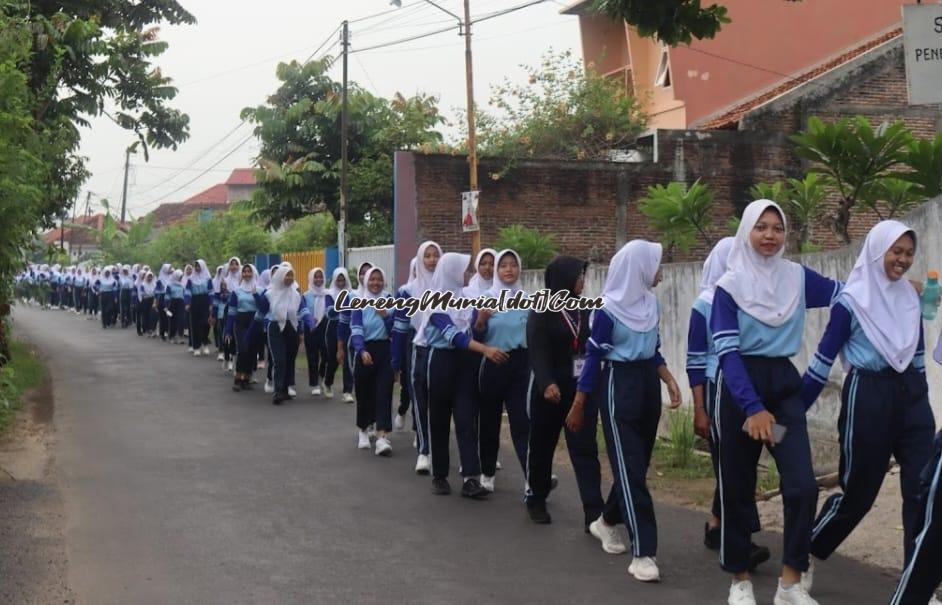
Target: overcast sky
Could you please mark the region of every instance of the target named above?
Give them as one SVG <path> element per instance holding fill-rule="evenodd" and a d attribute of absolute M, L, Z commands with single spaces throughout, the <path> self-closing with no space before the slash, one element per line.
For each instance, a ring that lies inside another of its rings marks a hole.
<path fill-rule="evenodd" d="M 279 61 L 307 58 L 344 19 L 353 20 L 386 11 L 385 15 L 351 24 L 352 50 L 404 38 L 448 26 L 454 20 L 421 0 L 403 0 L 403 8 L 394 11 L 387 0 L 181 0 L 182 5 L 197 17 L 198 25 L 163 28 L 160 37 L 171 45 L 158 62 L 164 74 L 172 77 L 180 92 L 172 104 L 190 116 L 190 138 L 176 151 L 153 151 L 147 164 L 142 155 L 132 156 L 128 208 L 136 218 L 165 202 L 178 202 L 225 179 L 232 168 L 249 166 L 259 150 L 254 138 L 240 148 L 235 147 L 252 132 L 248 124 L 234 132 L 242 108 L 262 103 L 277 85 L 273 70 Z M 350 77 L 377 95 L 431 93 L 440 96 L 440 107 L 451 122 L 457 119 L 456 108 L 465 106 L 465 86 L 463 40 L 453 31 L 390 47 L 350 55 Z M 506 77 L 522 82 L 521 64 L 536 64 L 547 49 L 579 51 L 578 18 L 558 14 L 563 2 L 552 0 L 477 24 L 474 29 L 474 72 L 477 103 L 487 101 L 491 86 Z M 98 199 L 105 196 L 116 210 L 120 203 L 125 149 L 134 138 L 104 117 L 83 132 L 81 153 L 88 157 L 92 176 L 85 187 L 92 192 L 92 212 L 101 210 Z M 522 4 L 527 0 L 471 0 L 472 15 L 483 15 Z M 461 15 L 462 0 L 438 0 L 441 5 Z M 232 151 L 232 155 L 203 176 L 199 174 Z M 340 80 L 339 61 L 331 73 Z M 84 209 L 84 190 L 78 212 Z M 328 46 L 340 37 L 332 36 Z"/>

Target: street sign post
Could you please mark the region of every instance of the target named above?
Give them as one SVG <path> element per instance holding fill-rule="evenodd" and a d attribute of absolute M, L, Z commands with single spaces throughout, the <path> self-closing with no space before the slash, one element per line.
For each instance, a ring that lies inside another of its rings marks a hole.
<path fill-rule="evenodd" d="M 942 4 L 902 5 L 905 60 L 909 105 L 942 103 Z"/>

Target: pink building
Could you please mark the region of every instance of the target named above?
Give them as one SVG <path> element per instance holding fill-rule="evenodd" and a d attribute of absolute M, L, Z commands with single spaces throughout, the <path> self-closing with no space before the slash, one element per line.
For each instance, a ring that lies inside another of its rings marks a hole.
<path fill-rule="evenodd" d="M 689 46 L 667 47 L 656 40 L 641 37 L 628 25 L 590 12 L 592 0 L 579 0 L 563 10 L 564 14 L 579 15 L 584 62 L 603 74 L 622 80 L 647 107 L 651 128 L 672 129 L 695 128 L 739 104 L 856 48 L 866 41 L 899 27 L 901 16 L 900 0 L 807 0 L 799 3 L 782 0 L 721 0 L 733 22 L 725 25 L 714 40 L 695 41 Z"/>

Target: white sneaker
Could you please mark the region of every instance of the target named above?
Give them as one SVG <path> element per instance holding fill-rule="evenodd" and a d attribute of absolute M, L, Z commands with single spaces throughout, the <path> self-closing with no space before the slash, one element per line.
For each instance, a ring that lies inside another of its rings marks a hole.
<path fill-rule="evenodd" d="M 400 431 L 404 429 L 405 425 L 405 416 L 397 414 L 394 420 L 394 428 L 396 431 Z"/>
<path fill-rule="evenodd" d="M 323 390 L 323 396 L 327 398 L 332 398 L 333 396 L 333 392 L 331 387 L 329 387 L 325 386 Z"/>
<path fill-rule="evenodd" d="M 257 367 L 259 369 L 265 369 L 266 367 L 266 361 L 264 360 L 260 360 L 259 362 L 258 360 Z"/>
<path fill-rule="evenodd" d="M 936 595 L 933 595 L 931 599 L 928 604 L 929 605 L 942 605 L 942 603 Z"/>
<path fill-rule="evenodd" d="M 205 356 L 207 356 L 211 354 L 211 352 L 209 346 L 204 345 L 202 348 L 202 354 Z"/>
<path fill-rule="evenodd" d="M 320 396 L 321 394 L 321 390 L 320 386 L 318 386 L 312 388 L 311 393 L 312 396 Z"/>
<path fill-rule="evenodd" d="M 274 392 L 274 388 L 272 382 L 266 380 L 265 384 L 264 385 L 264 392 L 268 394 L 270 394 Z"/>
<path fill-rule="evenodd" d="M 290 397 L 295 397 L 297 396 L 297 392 L 295 388 L 293 386 L 289 386 L 288 389 L 288 393 Z"/>
<path fill-rule="evenodd" d="M 660 578 L 659 571 L 655 559 L 651 557 L 635 557 L 632 561 L 628 568 L 628 572 L 638 580 L 644 582 L 659 582 Z"/>
<path fill-rule="evenodd" d="M 225 359 L 225 355 L 221 352 L 217 354 L 217 361 L 224 361 Z"/>
<path fill-rule="evenodd" d="M 388 439 L 384 437 L 380 437 L 380 438 L 376 440 L 375 449 L 375 456 L 390 456 L 392 452 L 392 448 L 390 443 Z"/>
<path fill-rule="evenodd" d="M 227 371 L 231 373 L 233 371 L 234 365 L 232 361 L 229 361 L 227 365 Z"/>
<path fill-rule="evenodd" d="M 728 601 L 728 605 L 757 605 L 756 602 L 752 582 L 747 580 L 745 581 L 737 582 L 734 580 L 731 584 Z"/>
<path fill-rule="evenodd" d="M 415 470 L 416 474 L 425 475 L 429 473 L 430 469 L 430 460 L 428 456 L 424 455 L 418 455 Z"/>
<path fill-rule="evenodd" d="M 495 477 L 481 474 L 480 481 L 481 486 L 489 492 L 493 493 L 495 490 Z"/>
<path fill-rule="evenodd" d="M 342 401 L 345 403 L 354 403 L 355 401 L 353 394 L 348 392 L 344 392 L 342 397 Z"/>
<path fill-rule="evenodd" d="M 496 470 L 500 470 L 502 469 L 502 465 L 500 461 L 498 460 L 496 463 Z"/>
<path fill-rule="evenodd" d="M 774 597 L 773 605 L 819 605 L 817 601 L 811 597 L 807 591 L 802 587 L 800 583 L 792 586 L 787 590 L 782 587 L 781 580 L 779 580 L 778 587 Z"/>
<path fill-rule="evenodd" d="M 800 585 L 805 592 L 810 594 L 813 586 L 815 568 L 814 570 L 814 559 L 809 557 L 809 569 L 801 574 Z"/>
<path fill-rule="evenodd" d="M 371 445 L 370 440 L 368 434 L 364 431 L 358 431 L 358 449 L 370 449 Z"/>
<path fill-rule="evenodd" d="M 200 349 L 194 349 L 193 352 L 193 356 L 195 357 L 199 357 L 201 356 L 201 352 Z"/>
<path fill-rule="evenodd" d="M 610 554 L 622 554 L 626 552 L 626 548 L 619 535 L 616 527 L 607 525 L 601 517 L 591 523 L 589 527 L 591 535 L 592 535 L 601 541 L 603 550 Z"/>
<path fill-rule="evenodd" d="M 189 354 L 194 352 L 194 350 L 193 348 L 188 346 L 187 350 Z"/>

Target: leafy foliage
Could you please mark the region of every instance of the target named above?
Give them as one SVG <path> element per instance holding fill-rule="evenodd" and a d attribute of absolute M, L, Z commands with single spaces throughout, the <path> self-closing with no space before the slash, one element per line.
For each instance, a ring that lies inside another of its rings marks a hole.
<path fill-rule="evenodd" d="M 813 226 L 822 216 L 824 212 L 823 206 L 828 194 L 822 175 L 810 172 L 804 179 L 789 179 L 785 182 L 763 183 L 756 184 L 749 192 L 756 199 L 768 199 L 780 204 L 790 220 L 789 231 L 794 234 L 798 250 L 802 252 L 811 252 L 817 248 L 811 243 Z"/>
<path fill-rule="evenodd" d="M 924 197 L 931 198 L 942 194 L 942 133 L 938 133 L 933 140 L 914 140 L 910 142 L 905 154 L 905 162 L 913 171 L 899 176 L 904 179 L 917 185 L 916 191 Z"/>
<path fill-rule="evenodd" d="M 713 223 L 711 212 L 713 206 L 714 194 L 707 185 L 701 183 L 699 179 L 688 188 L 685 183 L 672 182 L 666 186 L 656 185 L 648 188 L 648 195 L 640 201 L 640 211 L 651 220 L 652 227 L 665 239 L 667 260 L 672 260 L 676 248 L 687 252 L 698 238 L 708 247 L 712 246 L 713 238 L 709 233 Z"/>
<path fill-rule="evenodd" d="M 644 130 L 646 119 L 637 100 L 619 83 L 598 74 L 592 69 L 583 69 L 580 61 L 569 52 L 556 53 L 550 50 L 544 56 L 540 67 L 524 66 L 528 75 L 528 84 L 514 84 L 508 80 L 493 88 L 489 105 L 496 109 L 495 113 L 478 111 L 478 150 L 480 155 L 505 158 L 512 162 L 527 158 L 590 159 L 607 159 L 608 152 L 631 141 Z M 500 173 L 491 177 L 500 179 Z"/>
<path fill-rule="evenodd" d="M 511 225 L 500 230 L 498 240 L 496 244 L 496 249 L 514 249 L 520 256 L 524 269 L 538 269 L 545 268 L 557 255 L 557 249 L 554 236 L 550 234 L 541 234 L 536 230 L 520 225 Z"/>
<path fill-rule="evenodd" d="M 261 139 L 262 149 L 257 159 L 259 188 L 254 194 L 253 205 L 258 216 L 270 227 L 277 228 L 289 221 L 325 211 L 339 218 L 341 152 L 340 145 L 341 85 L 328 76 L 332 58 L 302 64 L 297 62 L 279 64 L 276 74 L 281 84 L 265 105 L 244 109 L 241 116 L 255 124 L 255 134 Z M 347 208 L 348 231 L 359 225 L 374 243 L 389 243 L 392 237 L 393 155 L 396 151 L 440 144 L 443 136 L 434 129 L 444 120 L 438 112 L 437 98 L 421 94 L 408 98 L 398 94 L 391 99 L 375 97 L 352 82 L 349 87 L 349 123 L 350 197 Z"/>
<path fill-rule="evenodd" d="M 892 175 L 891 169 L 906 159 L 906 150 L 914 138 L 902 122 L 880 124 L 875 130 L 866 117 L 858 116 L 854 119 L 846 118 L 834 123 L 826 123 L 815 117 L 810 118 L 807 130 L 791 137 L 795 147 L 795 153 L 801 158 L 812 162 L 812 171 L 824 174 L 827 185 L 839 196 L 836 213 L 826 218 L 833 232 L 845 243 L 850 243 L 849 224 L 852 210 L 861 202 L 868 207 L 874 207 L 875 186 L 884 178 Z"/>
<path fill-rule="evenodd" d="M 307 216 L 292 222 L 276 240 L 275 247 L 279 252 L 297 252 L 336 245 L 337 237 L 337 225 L 330 213 L 320 213 Z"/>

